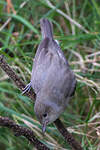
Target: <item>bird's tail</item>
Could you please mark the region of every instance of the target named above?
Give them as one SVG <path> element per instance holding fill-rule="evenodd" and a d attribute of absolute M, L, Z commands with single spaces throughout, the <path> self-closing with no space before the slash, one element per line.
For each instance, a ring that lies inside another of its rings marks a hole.
<path fill-rule="evenodd" d="M 44 18 L 40 20 L 41 31 L 42 33 L 42 38 L 45 39 L 46 38 L 53 39 L 53 30 L 52 23 L 47 19 Z"/>

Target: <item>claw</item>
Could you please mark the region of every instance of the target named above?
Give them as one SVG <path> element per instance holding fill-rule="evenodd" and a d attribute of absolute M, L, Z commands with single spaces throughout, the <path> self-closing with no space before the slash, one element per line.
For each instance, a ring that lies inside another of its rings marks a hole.
<path fill-rule="evenodd" d="M 31 87 L 31 81 L 30 83 L 26 85 L 26 86 L 23 90 L 22 94 L 26 94 L 25 93 L 30 91 Z"/>
<path fill-rule="evenodd" d="M 55 39 L 55 42 L 59 45 L 60 45 L 58 40 Z"/>

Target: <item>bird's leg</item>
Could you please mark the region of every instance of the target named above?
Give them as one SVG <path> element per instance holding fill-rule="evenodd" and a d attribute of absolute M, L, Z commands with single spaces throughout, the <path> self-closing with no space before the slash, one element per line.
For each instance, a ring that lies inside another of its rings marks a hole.
<path fill-rule="evenodd" d="M 23 94 L 30 91 L 31 87 L 31 81 L 30 83 L 26 85 L 26 86 L 23 90 L 22 94 Z"/>
<path fill-rule="evenodd" d="M 55 39 L 55 42 L 59 45 L 60 45 L 58 40 Z"/>

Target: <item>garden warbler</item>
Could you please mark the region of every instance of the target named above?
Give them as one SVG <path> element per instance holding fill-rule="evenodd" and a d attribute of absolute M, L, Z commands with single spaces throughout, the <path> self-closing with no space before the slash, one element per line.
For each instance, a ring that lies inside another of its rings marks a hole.
<path fill-rule="evenodd" d="M 42 35 L 42 40 L 38 48 L 35 56 L 32 70 L 31 81 L 25 88 L 23 92 L 24 93 L 29 90 L 31 86 L 34 90 L 36 94 L 36 99 L 34 107 L 35 114 L 42 125 L 42 130 L 44 133 L 46 129 L 46 125 L 50 123 L 55 121 L 60 115 L 66 109 L 68 102 L 74 94 L 76 86 L 76 80 L 75 76 L 73 72 L 70 68 L 68 63 L 58 43 L 54 40 L 53 35 L 53 27 L 51 23 L 48 19 L 41 19 L 40 22 L 41 29 Z"/>

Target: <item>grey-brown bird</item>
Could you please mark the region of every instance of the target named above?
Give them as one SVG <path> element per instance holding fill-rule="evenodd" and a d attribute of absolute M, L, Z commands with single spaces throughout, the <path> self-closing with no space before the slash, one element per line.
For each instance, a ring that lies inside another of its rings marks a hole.
<path fill-rule="evenodd" d="M 23 92 L 24 93 L 30 89 L 31 86 L 34 90 L 36 94 L 36 99 L 34 107 L 35 114 L 42 125 L 42 129 L 45 133 L 46 125 L 56 120 L 60 115 L 66 109 L 68 102 L 72 97 L 74 94 L 76 86 L 76 80 L 75 76 L 73 72 L 70 68 L 68 63 L 58 43 L 54 40 L 53 35 L 53 31 L 52 24 L 46 19 L 41 19 L 40 23 L 42 35 L 42 40 L 37 50 L 34 61 L 32 70 L 31 81 L 25 88 Z"/>

